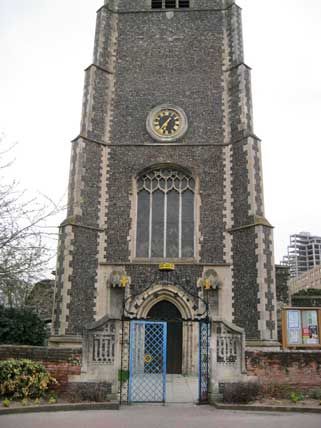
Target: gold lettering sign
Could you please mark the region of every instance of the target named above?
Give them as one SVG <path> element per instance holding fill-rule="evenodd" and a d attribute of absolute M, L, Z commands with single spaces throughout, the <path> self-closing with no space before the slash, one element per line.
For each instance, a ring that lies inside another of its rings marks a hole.
<path fill-rule="evenodd" d="M 159 270 L 162 270 L 171 271 L 175 270 L 175 265 L 171 263 L 163 263 L 159 265 Z"/>

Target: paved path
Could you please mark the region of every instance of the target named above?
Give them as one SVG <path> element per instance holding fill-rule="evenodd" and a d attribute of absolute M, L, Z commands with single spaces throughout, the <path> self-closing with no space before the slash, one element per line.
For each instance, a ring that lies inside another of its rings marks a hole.
<path fill-rule="evenodd" d="M 178 375 L 173 375 L 167 374 L 166 381 L 166 403 L 196 403 L 198 400 L 198 377 L 194 377 Z"/>
<path fill-rule="evenodd" d="M 157 404 L 147 406 L 136 406 L 124 407 L 119 411 L 61 412 L 46 414 L 31 414 L 4 416 L 0 416 L 0 428 L 6 428 L 321 428 L 321 418 L 319 414 L 279 413 L 247 412 L 218 410 L 209 406 L 177 405 L 162 406 Z"/>

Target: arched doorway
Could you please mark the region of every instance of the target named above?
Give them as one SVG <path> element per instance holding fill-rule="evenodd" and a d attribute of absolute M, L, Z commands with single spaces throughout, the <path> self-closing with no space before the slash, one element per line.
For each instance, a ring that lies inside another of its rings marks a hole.
<path fill-rule="evenodd" d="M 167 374 L 182 374 L 182 319 L 181 314 L 175 305 L 165 299 L 155 304 L 148 313 L 147 317 L 152 320 L 159 321 L 167 321 Z"/>

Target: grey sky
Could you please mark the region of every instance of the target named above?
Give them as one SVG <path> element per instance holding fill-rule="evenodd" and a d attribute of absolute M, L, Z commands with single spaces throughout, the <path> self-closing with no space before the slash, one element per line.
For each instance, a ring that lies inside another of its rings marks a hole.
<path fill-rule="evenodd" d="M 239 0 L 238 4 L 243 8 L 243 20 L 246 63 L 253 68 L 252 74 L 255 132 L 262 139 L 266 216 L 275 227 L 276 262 L 284 254 L 290 234 L 304 230 L 321 235 L 320 161 L 321 87 L 320 78 L 321 0 Z M 102 4 L 104 0 L 0 0 L 0 48 L 1 56 L 0 79 L 0 132 L 5 132 L 8 141 L 18 141 L 19 145 L 16 151 L 16 162 L 12 173 L 19 178 L 24 187 L 40 191 L 54 198 L 58 198 L 66 192 L 69 166 L 70 140 L 78 134 L 80 118 L 84 74 L 83 69 L 91 63 L 94 36 L 95 12 Z"/>

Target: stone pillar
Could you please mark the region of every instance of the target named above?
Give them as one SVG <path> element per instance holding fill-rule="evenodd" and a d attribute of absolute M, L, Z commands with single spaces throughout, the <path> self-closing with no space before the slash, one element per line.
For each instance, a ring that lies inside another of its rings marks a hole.
<path fill-rule="evenodd" d="M 209 384 L 209 402 L 215 401 L 221 394 L 221 389 L 225 383 L 233 383 L 247 380 L 245 364 L 245 335 L 244 330 L 233 324 L 221 319 L 217 319 L 211 323 L 210 353 Z"/>
<path fill-rule="evenodd" d="M 113 111 L 112 107 L 118 31 L 117 29 L 118 17 L 103 6 L 97 13 L 97 20 L 93 64 L 86 69 L 81 126 L 80 134 L 72 143 L 67 219 L 60 225 L 53 320 L 52 338 L 50 342 L 56 344 L 73 341 L 79 343 L 84 327 L 97 319 L 96 313 L 101 311 L 101 305 L 97 299 L 100 294 L 106 294 L 106 277 L 104 271 L 99 268 L 99 263 L 105 262 L 108 200 L 107 194 L 109 174 L 108 170 L 110 127 Z"/>
<path fill-rule="evenodd" d="M 234 4 L 224 12 L 225 25 L 223 58 L 225 69 L 223 82 L 224 86 L 224 100 L 225 142 L 227 146 L 225 150 L 224 186 L 225 194 L 225 258 L 232 266 L 233 322 L 239 326 L 244 328 L 249 342 L 253 342 L 257 346 L 277 346 L 276 301 L 272 227 L 265 218 L 263 194 L 261 154 L 260 140 L 253 134 L 253 122 L 250 68 L 244 62 L 241 16 L 241 9 Z"/>

